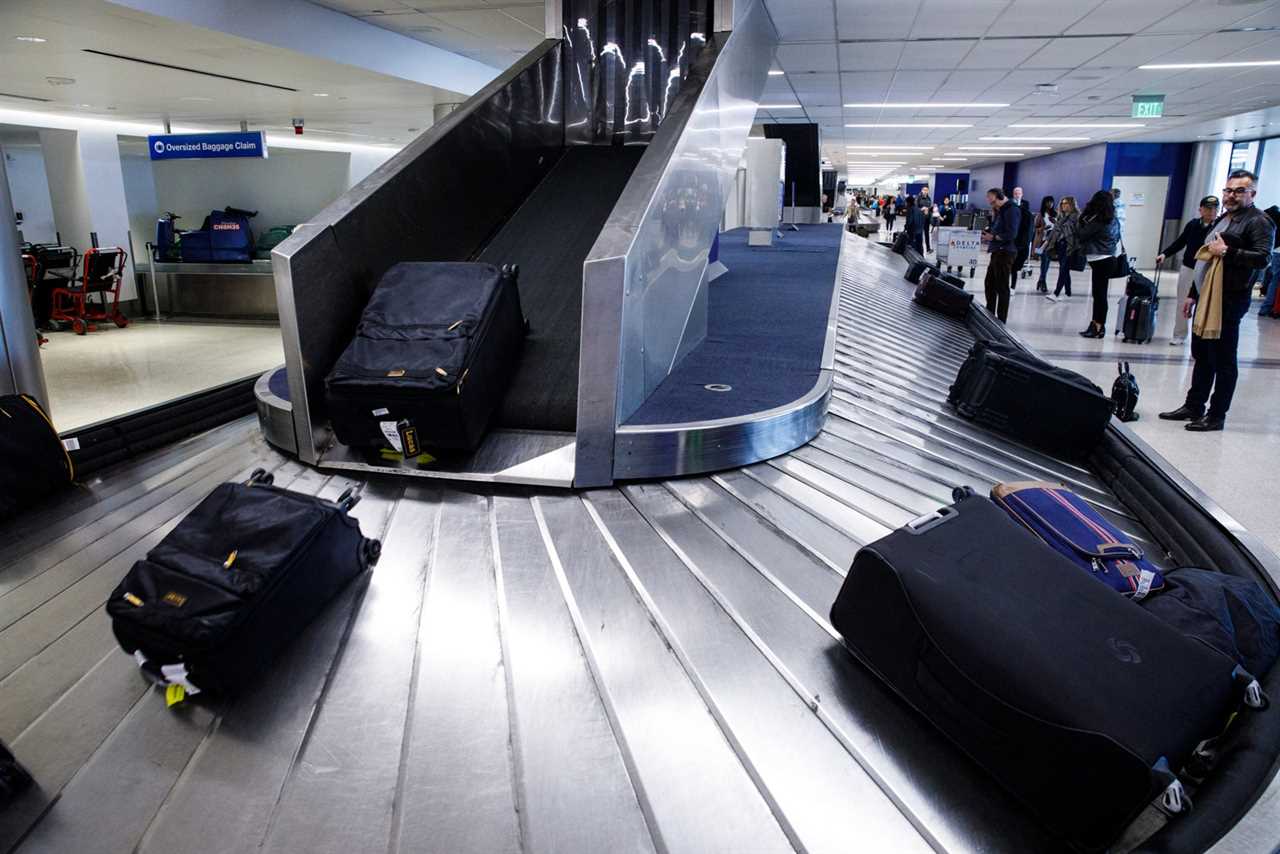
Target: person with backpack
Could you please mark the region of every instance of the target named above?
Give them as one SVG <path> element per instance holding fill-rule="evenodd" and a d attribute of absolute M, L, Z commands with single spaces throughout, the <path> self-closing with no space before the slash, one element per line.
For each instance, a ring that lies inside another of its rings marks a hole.
<path fill-rule="evenodd" d="M 905 205 L 904 228 L 907 234 L 908 244 L 915 248 L 917 252 L 923 254 L 924 247 L 925 218 L 921 209 L 917 204 L 915 198 L 907 195 Z"/>
<path fill-rule="evenodd" d="M 1084 254 L 1091 271 L 1092 285 L 1092 318 L 1088 327 L 1079 333 L 1082 337 L 1100 339 L 1105 337 L 1105 327 L 1108 311 L 1110 278 L 1117 277 L 1117 255 L 1120 237 L 1120 224 L 1115 215 L 1114 198 L 1111 192 L 1099 189 L 1092 197 L 1081 215 L 1076 234 L 1077 242 Z"/>
<path fill-rule="evenodd" d="M 1051 262 L 1050 237 L 1055 225 L 1056 217 L 1055 199 L 1052 195 L 1043 196 L 1042 202 L 1034 223 L 1035 232 L 1034 237 L 1034 246 L 1039 256 L 1040 264 L 1040 272 L 1036 290 L 1041 293 L 1048 293 L 1047 277 Z"/>
<path fill-rule="evenodd" d="M 1059 263 L 1059 273 L 1053 295 L 1046 294 L 1046 298 L 1055 302 L 1064 291 L 1067 297 L 1071 297 L 1071 276 L 1073 260 L 1078 257 L 1077 231 L 1079 219 L 1079 213 L 1075 197 L 1068 195 L 1061 198 L 1059 205 L 1059 214 L 1054 228 L 1050 233 L 1050 238 Z"/>
<path fill-rule="evenodd" d="M 1219 209 L 1219 199 L 1212 195 L 1202 198 L 1199 207 L 1200 218 L 1187 222 L 1178 238 L 1168 245 L 1156 258 L 1157 269 L 1167 257 L 1182 250 L 1177 286 L 1177 305 L 1181 306 L 1190 293 L 1195 275 L 1196 255 L 1211 230 Z M 1177 346 L 1185 343 L 1190 321 L 1180 311 L 1176 315 L 1170 345 Z"/>

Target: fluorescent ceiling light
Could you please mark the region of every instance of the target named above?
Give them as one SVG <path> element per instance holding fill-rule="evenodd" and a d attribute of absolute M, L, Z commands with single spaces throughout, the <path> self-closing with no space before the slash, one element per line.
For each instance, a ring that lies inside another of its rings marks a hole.
<path fill-rule="evenodd" d="M 907 151 L 928 150 L 932 150 L 937 146 L 927 145 L 899 145 L 886 144 L 882 145 L 846 145 L 846 150 L 862 150 L 877 151 L 897 149 Z"/>
<path fill-rule="evenodd" d="M 312 97 L 329 97 L 329 93 L 321 92 L 312 93 Z"/>
<path fill-rule="evenodd" d="M 1169 70 L 1230 68 L 1247 67 L 1280 66 L 1280 60 L 1267 60 L 1265 61 L 1243 61 L 1209 62 L 1175 63 L 1139 65 L 1139 70 Z"/>
<path fill-rule="evenodd" d="M 782 76 L 786 73 L 781 70 L 772 69 L 768 71 L 768 76 Z"/>
<path fill-rule="evenodd" d="M 943 156 L 936 158 L 939 160 L 951 161 L 960 160 L 966 160 L 971 159 L 970 157 L 960 156 Z"/>
<path fill-rule="evenodd" d="M 852 103 L 843 105 L 848 109 L 905 109 L 948 108 L 959 109 L 968 108 L 1000 108 L 1010 106 L 1006 103 L 990 103 L 970 102 L 966 103 L 954 102 L 885 102 L 883 103 Z"/>
<path fill-rule="evenodd" d="M 1026 141 L 1039 142 L 1066 142 L 1087 141 L 1091 139 L 1090 137 L 1014 137 L 992 136 L 983 136 L 978 139 L 984 141 L 1018 143 Z"/>
<path fill-rule="evenodd" d="M 985 159 L 989 157 L 997 157 L 1002 156 L 1011 157 L 1024 156 L 1026 152 L 1018 151 L 1000 151 L 998 152 L 972 152 L 969 159 Z"/>
<path fill-rule="evenodd" d="M 1052 146 L 1020 146 L 959 146 L 957 150 L 961 152 L 976 152 L 997 153 L 1009 151 L 1047 151 L 1052 150 Z"/>
<path fill-rule="evenodd" d="M 15 36 L 15 40 L 28 43 L 46 43 L 47 39 L 38 36 L 24 35 Z"/>
<path fill-rule="evenodd" d="M 1134 123 L 1082 122 L 1080 123 L 1018 123 L 1009 125 L 1008 128 L 1037 128 L 1056 129 L 1079 128 L 1083 129 L 1104 128 L 1138 128 L 1145 127 L 1145 123 Z"/>
<path fill-rule="evenodd" d="M 796 104 L 781 104 L 765 105 L 759 105 L 759 109 L 768 110 L 793 109 L 800 109 L 802 105 Z"/>
<path fill-rule="evenodd" d="M 884 123 L 847 123 L 845 128 L 865 128 L 938 129 L 958 129 L 971 128 L 973 124 L 937 123 L 904 123 L 900 124 Z"/>

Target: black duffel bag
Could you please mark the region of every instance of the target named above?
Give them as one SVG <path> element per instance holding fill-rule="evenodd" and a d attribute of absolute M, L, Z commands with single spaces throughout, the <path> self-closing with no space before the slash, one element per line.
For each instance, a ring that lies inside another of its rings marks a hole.
<path fill-rule="evenodd" d="M 70 484 L 74 478 L 74 466 L 52 423 L 38 402 L 28 395 L 0 396 L 0 519 L 9 517 Z"/>
<path fill-rule="evenodd" d="M 1011 343 L 979 341 L 972 348 L 949 391 L 948 400 L 962 417 L 1053 454 L 1075 459 L 1083 458 L 1097 446 L 1113 411 L 1113 403 L 1098 386 L 1080 374 L 1051 365 Z"/>

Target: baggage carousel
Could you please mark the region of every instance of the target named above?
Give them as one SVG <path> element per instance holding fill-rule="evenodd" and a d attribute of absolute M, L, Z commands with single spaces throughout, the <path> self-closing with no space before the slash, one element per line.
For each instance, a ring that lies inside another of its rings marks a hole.
<path fill-rule="evenodd" d="M 572 492 L 326 472 L 287 458 L 264 441 L 254 420 L 245 418 L 108 471 L 76 492 L 0 529 L 0 733 L 39 784 L 0 814 L 0 851 L 47 852 L 613 852 L 1055 851 L 1061 848 L 1020 807 L 851 658 L 828 621 L 827 612 L 857 548 L 949 500 L 952 486 L 966 484 L 983 493 L 999 480 L 1046 479 L 1064 482 L 1158 555 L 1167 552 L 1098 471 L 1053 459 L 959 420 L 944 404 L 948 384 L 982 325 L 943 318 L 913 305 L 902 257 L 847 234 L 840 263 L 834 387 L 825 424 L 813 441 L 768 461 L 709 475 Z M 379 566 L 337 598 L 253 689 L 231 700 L 191 702 L 170 710 L 114 643 L 102 604 L 121 576 L 215 485 L 262 466 L 287 488 L 333 497 L 354 484 L 364 489 L 356 514 L 366 534 L 385 543 Z M 1280 790 L 1273 779 L 1261 797 L 1242 799 L 1215 851 L 1272 851 L 1280 822 Z M 1192 851 L 1161 836 L 1162 817 L 1151 809 L 1115 850 Z M 1188 492 L 1275 576 L 1278 561 L 1199 493 Z"/>

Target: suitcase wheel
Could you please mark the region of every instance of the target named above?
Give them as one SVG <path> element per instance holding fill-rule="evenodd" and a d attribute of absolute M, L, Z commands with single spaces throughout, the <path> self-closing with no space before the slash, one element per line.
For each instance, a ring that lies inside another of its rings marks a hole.
<path fill-rule="evenodd" d="M 953 487 L 952 494 L 953 502 L 957 503 L 966 498 L 976 495 L 975 491 L 972 487 L 965 485 Z"/>
<path fill-rule="evenodd" d="M 379 539 L 365 539 L 363 546 L 363 553 L 367 565 L 372 566 L 376 564 L 380 557 L 382 545 Z"/>
<path fill-rule="evenodd" d="M 355 491 L 355 487 L 350 487 L 341 494 L 336 502 L 343 510 L 348 512 L 358 504 L 362 496 Z"/>
<path fill-rule="evenodd" d="M 274 475 L 261 468 L 257 468 L 250 476 L 247 484 L 251 486 L 258 485 L 270 486 L 274 480 Z"/>

